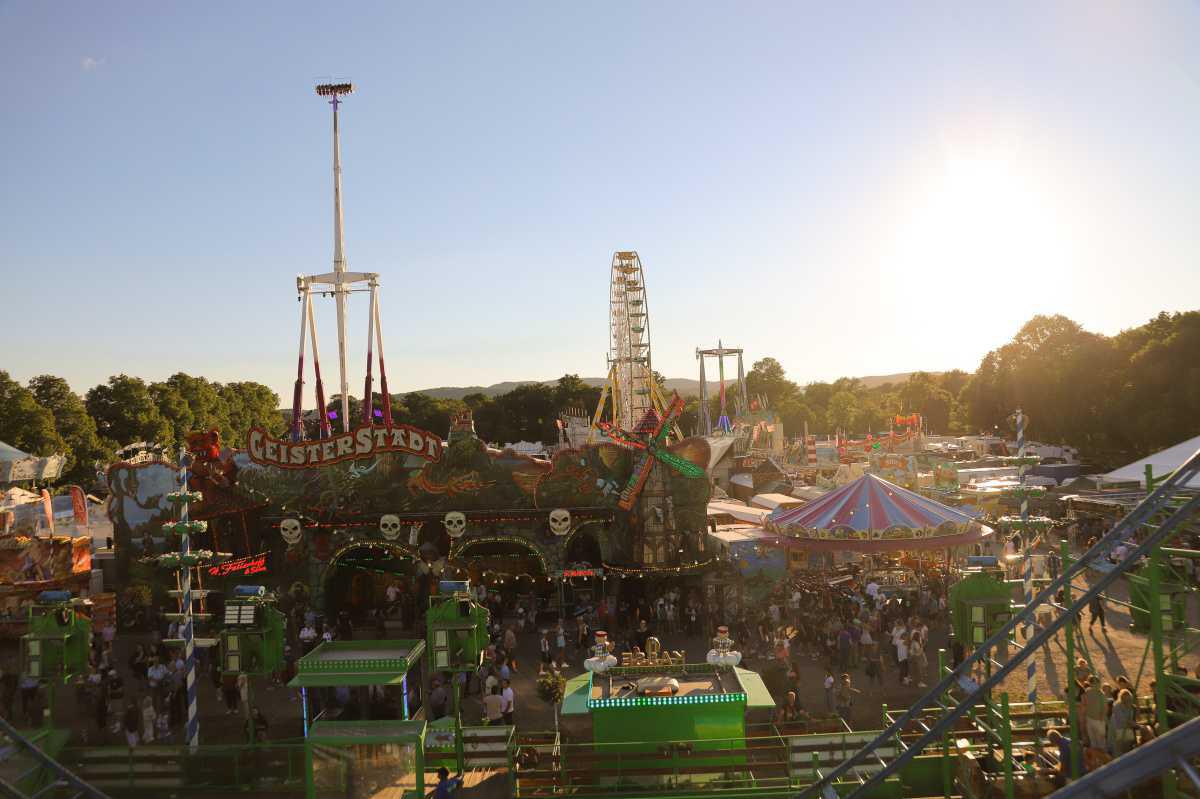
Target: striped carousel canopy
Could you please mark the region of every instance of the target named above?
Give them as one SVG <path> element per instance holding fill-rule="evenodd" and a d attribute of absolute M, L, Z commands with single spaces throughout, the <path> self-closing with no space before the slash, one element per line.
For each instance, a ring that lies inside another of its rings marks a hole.
<path fill-rule="evenodd" d="M 861 532 L 878 532 L 890 529 L 930 530 L 950 525 L 960 529 L 974 521 L 976 516 L 961 509 L 950 507 L 868 473 L 858 479 L 799 508 L 775 510 L 769 517 L 769 523 L 777 530 L 851 530 Z"/>

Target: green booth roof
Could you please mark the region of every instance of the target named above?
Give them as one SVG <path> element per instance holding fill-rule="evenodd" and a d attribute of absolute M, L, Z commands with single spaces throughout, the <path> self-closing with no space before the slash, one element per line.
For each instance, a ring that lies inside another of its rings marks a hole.
<path fill-rule="evenodd" d="M 584 715 L 597 708 L 620 707 L 633 707 L 646 705 L 705 704 L 717 702 L 744 702 L 747 709 L 775 707 L 775 702 L 759 675 L 752 671 L 736 667 L 732 669 L 741 691 L 702 692 L 689 696 L 626 696 L 618 698 L 605 698 L 603 688 L 599 689 L 600 696 L 593 696 L 593 673 L 586 672 L 567 680 L 560 711 L 562 715 Z M 630 678 L 660 675 L 665 677 L 706 674 L 713 674 L 718 668 L 707 664 L 698 664 L 679 667 L 615 667 L 606 672 L 605 676 Z"/>
<path fill-rule="evenodd" d="M 424 739 L 426 721 L 373 720 L 375 721 L 319 721 L 314 723 L 310 729 L 308 739 L 311 743 L 336 744 L 401 743 L 417 743 Z"/>
<path fill-rule="evenodd" d="M 393 640 L 341 641 L 324 642 L 298 661 L 296 678 L 289 682 L 289 687 L 327 687 L 379 685 L 399 685 L 414 665 L 418 664 L 425 649 L 425 641 L 418 639 L 398 639 Z"/>

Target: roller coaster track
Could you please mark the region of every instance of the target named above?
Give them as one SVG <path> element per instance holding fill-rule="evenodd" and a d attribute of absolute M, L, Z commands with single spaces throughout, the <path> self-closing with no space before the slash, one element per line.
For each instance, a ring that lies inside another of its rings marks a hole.
<path fill-rule="evenodd" d="M 876 748 L 885 747 L 907 728 L 909 724 L 953 687 L 967 695 L 957 705 L 944 712 L 919 738 L 845 796 L 849 799 L 861 797 L 893 775 L 931 744 L 938 744 L 957 721 L 1001 684 L 1005 677 L 1052 638 L 1066 624 L 1142 558 L 1173 535 L 1177 528 L 1200 509 L 1200 495 L 1192 496 L 1176 507 L 1176 494 L 1200 473 L 1200 454 L 1198 450 L 1080 558 L 1047 585 L 999 631 L 969 654 L 965 659 L 863 748 L 796 794 L 796 799 L 831 799 L 838 796 L 833 785 L 870 757 Z M 979 684 L 970 677 L 975 664 L 990 661 L 991 652 L 1011 641 L 1016 630 L 1026 624 L 1035 624 L 1034 614 L 1038 607 L 1052 601 L 1058 591 L 1087 569 L 1091 563 L 1103 558 L 1118 542 L 1125 541 L 1162 511 L 1172 511 L 1165 522 L 1150 528 L 1146 538 L 1129 552 L 1127 557 L 1078 596 L 1067 610 L 1037 632 L 1003 664 L 997 665 L 988 678 Z"/>
<path fill-rule="evenodd" d="M 0 718 L 0 795 L 6 799 L 108 799 L 107 795 L 89 784 L 45 753 L 33 742 L 22 735 L 4 719 Z"/>

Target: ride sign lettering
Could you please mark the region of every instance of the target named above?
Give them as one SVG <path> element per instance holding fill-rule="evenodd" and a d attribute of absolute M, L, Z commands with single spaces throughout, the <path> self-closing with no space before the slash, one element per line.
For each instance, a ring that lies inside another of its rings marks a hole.
<path fill-rule="evenodd" d="M 264 552 L 259 554 L 236 559 L 209 566 L 207 572 L 209 577 L 224 577 L 233 575 L 240 576 L 250 576 L 267 572 L 267 559 L 269 553 Z"/>

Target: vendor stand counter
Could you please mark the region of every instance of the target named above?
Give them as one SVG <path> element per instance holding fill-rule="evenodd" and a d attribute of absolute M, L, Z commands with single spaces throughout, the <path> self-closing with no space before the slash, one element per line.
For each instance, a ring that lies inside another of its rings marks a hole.
<path fill-rule="evenodd" d="M 314 723 L 305 742 L 307 774 L 306 795 L 309 799 L 353 797 L 359 799 L 370 797 L 387 797 L 391 799 L 418 799 L 425 796 L 425 768 L 423 746 L 426 725 L 424 721 L 394 721 L 319 721 Z"/>

